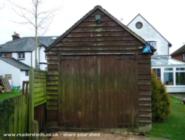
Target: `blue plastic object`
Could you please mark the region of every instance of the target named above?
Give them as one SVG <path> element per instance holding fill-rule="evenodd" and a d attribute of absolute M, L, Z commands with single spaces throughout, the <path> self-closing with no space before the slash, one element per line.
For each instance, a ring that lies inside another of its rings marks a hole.
<path fill-rule="evenodd" d="M 154 54 L 152 53 L 156 50 L 153 48 L 154 47 L 149 44 L 147 42 L 143 48 L 142 53 L 145 54 Z"/>

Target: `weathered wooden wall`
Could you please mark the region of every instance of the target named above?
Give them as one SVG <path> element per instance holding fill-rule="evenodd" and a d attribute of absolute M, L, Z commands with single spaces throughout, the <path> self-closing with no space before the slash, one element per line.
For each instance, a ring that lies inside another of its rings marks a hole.
<path fill-rule="evenodd" d="M 48 81 L 47 85 L 48 103 L 47 107 L 48 111 L 48 121 L 52 121 L 57 120 L 62 123 L 62 115 L 63 109 L 70 107 L 75 107 L 72 105 L 63 103 L 65 96 L 63 96 L 64 91 L 63 87 L 64 87 L 63 83 L 68 82 L 63 80 L 63 73 L 66 69 L 81 63 L 75 62 L 77 57 L 73 57 L 77 54 L 81 61 L 86 61 L 82 59 L 85 56 L 91 56 L 87 62 L 82 66 L 87 72 L 93 70 L 97 65 L 90 66 L 90 62 L 95 58 L 92 56 L 97 56 L 106 55 L 110 54 L 124 57 L 129 60 L 129 56 L 132 55 L 136 58 L 132 70 L 135 69 L 137 70 L 135 77 L 136 82 L 132 83 L 134 87 L 137 86 L 134 94 L 129 97 L 130 90 L 128 94 L 129 98 L 133 98 L 134 103 L 136 108 L 135 112 L 137 112 L 134 119 L 135 121 L 134 125 L 146 125 L 151 123 L 151 101 L 150 68 L 150 56 L 146 56 L 141 53 L 141 49 L 144 44 L 137 38 L 128 29 L 123 26 L 116 20 L 113 17 L 102 10 L 97 8 L 97 10 L 92 11 L 70 29 L 61 37 L 57 41 L 49 50 L 47 53 L 48 65 Z M 123 70 L 123 73 L 119 73 L 120 75 L 124 75 L 124 70 L 120 65 L 115 63 L 115 65 L 110 65 L 113 67 L 107 67 L 110 71 L 110 77 L 111 75 L 111 71 L 115 74 L 114 77 L 119 79 L 118 73 L 114 73 L 113 70 L 115 68 Z M 67 90 L 72 90 L 68 92 L 72 92 L 79 91 L 86 92 L 84 91 L 90 92 L 91 90 L 88 83 L 83 83 L 87 85 L 82 89 L 78 90 L 76 84 L 75 89 L 70 89 L 64 88 Z M 107 96 L 111 96 L 112 98 L 118 98 L 117 96 L 109 95 L 109 91 L 105 91 L 105 94 L 102 94 L 105 98 L 102 98 L 102 103 Z M 97 25 L 95 18 L 96 15 L 101 15 L 101 23 Z M 102 69 L 111 63 L 108 59 L 103 61 L 105 61 L 107 65 L 102 65 Z M 124 108 L 124 104 L 128 108 L 132 107 L 128 104 L 127 105 L 123 103 L 119 105 Z M 62 56 L 68 56 L 66 62 L 62 59 L 66 58 Z M 131 118 L 129 118 L 124 120 L 125 124 Z M 125 76 L 132 78 L 131 73 Z M 77 73 L 76 69 L 74 67 L 74 72 L 70 73 Z M 107 119 L 106 112 L 104 115 L 105 119 Z M 126 90 L 122 95 L 126 96 Z M 126 70 L 128 66 L 125 65 Z M 113 85 L 109 87 L 114 88 Z M 126 85 L 131 87 L 131 82 L 130 85 Z M 83 76 L 81 76 L 81 77 L 83 81 Z M 79 83 L 83 82 L 79 80 Z M 96 94 L 95 90 L 93 94 Z M 117 61 L 112 61 L 113 63 Z M 67 85 L 72 88 L 72 86 Z M 116 103 L 116 99 L 114 100 Z M 124 82 L 123 85 L 124 88 Z"/>
<path fill-rule="evenodd" d="M 138 64 L 138 74 L 137 78 L 138 82 L 137 81 L 138 89 L 138 107 L 139 105 L 138 112 L 139 110 L 138 114 L 137 119 L 138 126 L 146 126 L 151 124 L 152 122 L 151 104 L 151 60 L 150 62 L 151 58 L 149 55 L 139 55 L 138 58 L 137 62 Z"/>
<path fill-rule="evenodd" d="M 137 69 L 136 56 L 128 56 L 124 57 L 117 55 L 104 55 L 98 56 L 69 56 L 63 56 L 61 62 L 61 97 L 60 95 L 61 104 L 59 105 L 60 117 L 61 117 L 60 122 L 61 126 L 68 127 L 91 128 L 106 128 L 127 127 L 136 126 L 137 106 L 138 102 L 137 85 Z"/>

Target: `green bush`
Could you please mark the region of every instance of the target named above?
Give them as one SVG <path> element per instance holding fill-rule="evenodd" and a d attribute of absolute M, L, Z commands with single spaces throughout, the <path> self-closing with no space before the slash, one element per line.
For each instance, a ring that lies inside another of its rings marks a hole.
<path fill-rule="evenodd" d="M 152 115 L 153 121 L 158 122 L 160 121 L 164 121 L 169 116 L 170 112 L 170 100 L 168 96 L 169 96 L 166 92 L 166 90 L 164 86 L 161 82 L 157 77 L 153 71 L 152 74 Z"/>

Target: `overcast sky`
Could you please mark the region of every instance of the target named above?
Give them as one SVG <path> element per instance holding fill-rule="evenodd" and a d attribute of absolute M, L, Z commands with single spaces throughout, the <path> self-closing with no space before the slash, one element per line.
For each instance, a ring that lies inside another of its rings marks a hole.
<path fill-rule="evenodd" d="M 183 0 L 44 0 L 42 5 L 41 10 L 46 10 L 57 9 L 55 16 L 47 30 L 44 35 L 57 36 L 61 35 L 65 31 L 71 26 L 80 18 L 95 6 L 100 5 L 115 17 L 120 20 L 126 25 L 139 13 L 143 15 L 154 27 L 172 43 L 171 52 L 182 46 L 185 42 L 185 1 Z M 4 43 L 11 40 L 11 35 L 15 32 L 19 33 L 21 37 L 26 36 L 34 36 L 34 30 L 28 25 L 15 23 L 23 20 L 14 13 L 13 9 L 12 11 L 12 6 L 5 0 L 0 0 L 0 44 Z M 17 3 L 21 6 L 30 8 L 30 0 L 13 0 L 13 2 Z"/>

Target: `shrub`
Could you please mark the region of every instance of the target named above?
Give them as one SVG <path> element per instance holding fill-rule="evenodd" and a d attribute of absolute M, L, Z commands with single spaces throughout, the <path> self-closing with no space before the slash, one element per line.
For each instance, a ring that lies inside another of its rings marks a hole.
<path fill-rule="evenodd" d="M 164 121 L 169 116 L 170 112 L 170 103 L 169 96 L 166 92 L 166 90 L 164 86 L 161 82 L 157 77 L 153 71 L 152 73 L 152 115 L 153 121 L 159 122 L 160 121 Z"/>

